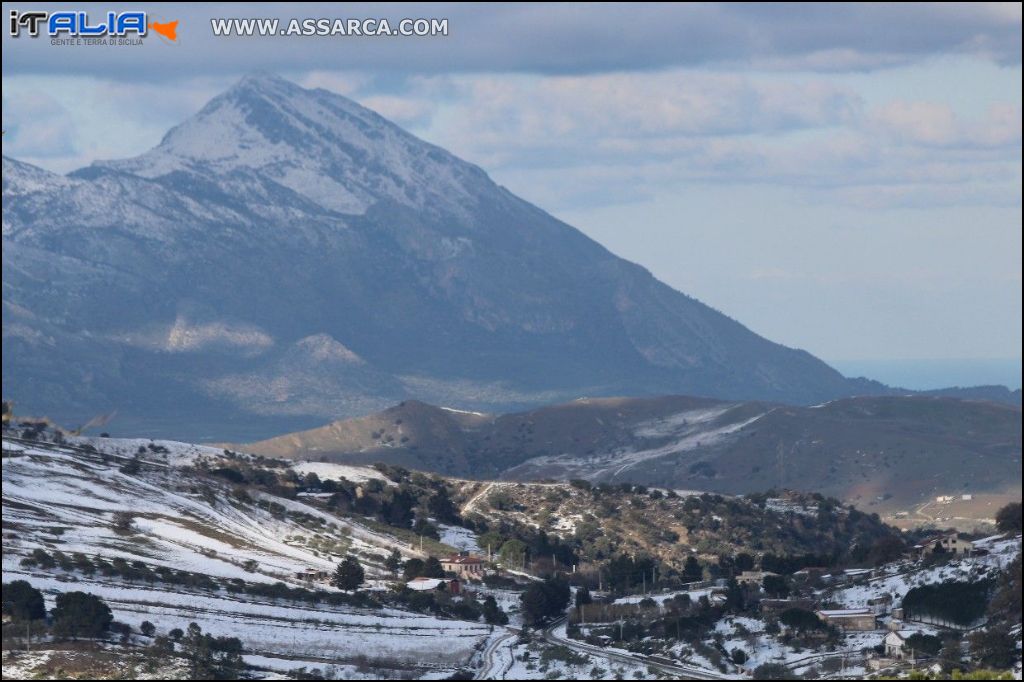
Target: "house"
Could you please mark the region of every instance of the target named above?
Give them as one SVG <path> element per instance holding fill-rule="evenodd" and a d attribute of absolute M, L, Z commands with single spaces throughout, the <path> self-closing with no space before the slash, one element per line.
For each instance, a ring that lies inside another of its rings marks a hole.
<path fill-rule="evenodd" d="M 951 533 L 933 538 L 919 545 L 915 545 L 914 549 L 918 556 L 922 557 L 936 553 L 957 556 L 967 556 L 973 554 L 974 550 L 973 542 L 963 537 L 958 533 Z"/>
<path fill-rule="evenodd" d="M 885 594 L 880 596 L 869 598 L 867 601 L 867 606 L 874 614 L 879 616 L 884 615 L 889 612 L 892 606 L 893 600 L 891 594 Z"/>
<path fill-rule="evenodd" d="M 312 568 L 307 568 L 295 573 L 295 578 L 308 583 L 329 581 L 331 576 L 329 572 Z"/>
<path fill-rule="evenodd" d="M 886 657 L 896 660 L 913 662 L 915 658 L 913 650 L 906 642 L 916 632 L 909 630 L 892 630 L 885 635 L 883 642 Z"/>
<path fill-rule="evenodd" d="M 761 586 L 765 577 L 774 576 L 778 576 L 778 574 L 768 571 L 743 571 L 736 579 L 738 584 L 743 585 Z"/>
<path fill-rule="evenodd" d="M 453 573 L 459 578 L 465 580 L 482 580 L 484 576 L 485 561 L 481 558 L 472 555 L 467 553 L 461 553 L 441 560 L 442 569 L 447 573 Z"/>
<path fill-rule="evenodd" d="M 813 599 L 803 599 L 795 598 L 793 599 L 761 599 L 760 604 L 761 611 L 764 617 L 776 617 L 784 611 L 795 608 L 811 611 L 815 609 L 816 603 Z"/>
<path fill-rule="evenodd" d="M 860 609 L 820 610 L 815 613 L 820 620 L 845 632 L 850 631 L 869 631 L 877 629 L 877 616 L 869 609 L 865 607 Z"/>
<path fill-rule="evenodd" d="M 411 590 L 420 592 L 433 591 L 443 591 L 445 590 L 454 595 L 459 594 L 461 590 L 460 581 L 457 579 L 448 579 L 421 577 L 416 577 L 406 583 L 406 587 Z"/>
<path fill-rule="evenodd" d="M 716 592 L 713 592 L 709 595 L 708 600 L 710 605 L 715 607 L 724 606 L 728 601 L 728 597 L 724 594 Z"/>
<path fill-rule="evenodd" d="M 845 569 L 842 573 L 842 580 L 847 583 L 852 583 L 864 579 L 870 579 L 874 573 L 873 569 L 867 568 L 859 568 L 857 569 Z"/>
<path fill-rule="evenodd" d="M 824 567 L 806 567 L 795 572 L 793 575 L 794 580 L 802 582 L 806 582 L 824 577 L 829 573 L 829 569 Z"/>

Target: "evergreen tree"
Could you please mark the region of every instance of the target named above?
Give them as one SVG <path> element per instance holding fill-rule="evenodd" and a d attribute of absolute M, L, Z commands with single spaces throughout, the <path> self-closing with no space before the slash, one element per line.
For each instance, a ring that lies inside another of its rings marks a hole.
<path fill-rule="evenodd" d="M 443 523 L 456 524 L 460 521 L 458 510 L 449 495 L 446 487 L 442 486 L 429 499 L 427 505 L 428 511 L 434 518 Z"/>
<path fill-rule="evenodd" d="M 687 583 L 698 582 L 703 580 L 703 570 L 698 560 L 693 556 L 688 556 L 684 566 L 682 577 L 682 582 Z"/>
<path fill-rule="evenodd" d="M 542 582 L 533 582 L 521 596 L 522 610 L 526 624 L 538 626 L 544 623 L 547 619 L 560 616 L 568 605 L 570 601 L 571 593 L 568 582 L 560 576 L 553 576 Z"/>
<path fill-rule="evenodd" d="M 424 563 L 422 576 L 432 578 L 445 578 L 445 573 L 440 562 L 436 557 L 429 557 Z"/>
<path fill-rule="evenodd" d="M 365 575 L 364 570 L 359 562 L 354 558 L 350 556 L 346 556 L 338 565 L 332 578 L 332 584 L 339 589 L 344 590 L 356 590 L 364 581 Z"/>
<path fill-rule="evenodd" d="M 385 559 L 384 564 L 385 568 L 386 568 L 393 573 L 398 571 L 398 570 L 402 565 L 402 559 L 400 554 L 397 549 L 394 549 L 389 556 Z"/>
<path fill-rule="evenodd" d="M 1022 529 L 1022 504 L 1018 502 L 1016 503 L 1010 503 L 1001 508 L 997 513 L 996 518 L 997 528 L 1004 533 L 1021 533 Z"/>
<path fill-rule="evenodd" d="M 40 591 L 32 586 L 26 580 L 16 580 L 2 585 L 2 613 L 17 621 L 25 621 L 38 620 L 46 617 L 43 597 Z"/>
<path fill-rule="evenodd" d="M 790 588 L 788 582 L 784 576 L 770 575 L 766 575 L 763 579 L 762 586 L 765 593 L 774 598 L 786 598 L 790 593 Z"/>
<path fill-rule="evenodd" d="M 482 612 L 487 624 L 504 625 L 509 622 L 509 617 L 497 604 L 493 596 L 488 595 L 485 599 L 482 605 Z"/>
<path fill-rule="evenodd" d="M 108 606 L 97 596 L 79 591 L 58 594 L 55 607 L 52 611 L 54 633 L 59 636 L 75 639 L 79 637 L 96 638 L 102 636 L 109 628 L 114 618 Z"/>
<path fill-rule="evenodd" d="M 404 563 L 403 576 L 406 580 L 411 580 L 414 578 L 424 576 L 424 561 L 418 558 L 411 558 Z"/>

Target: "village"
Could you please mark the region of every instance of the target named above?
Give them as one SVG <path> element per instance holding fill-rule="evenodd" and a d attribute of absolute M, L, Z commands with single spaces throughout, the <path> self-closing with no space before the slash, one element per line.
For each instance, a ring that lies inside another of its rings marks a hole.
<path fill-rule="evenodd" d="M 742 570 L 732 577 L 703 580 L 665 589 L 654 589 L 655 577 L 632 595 L 588 585 L 580 576 L 569 575 L 573 598 L 564 618 L 552 618 L 552 625 L 539 632 L 549 641 L 589 656 L 600 650 L 628 655 L 656 666 L 679 667 L 704 674 L 762 678 L 775 668 L 824 677 L 875 676 L 920 669 L 941 675 L 951 641 L 960 652 L 969 636 L 987 623 L 983 612 L 974 618 L 948 617 L 906 599 L 912 591 L 948 581 L 989 579 L 1019 556 L 1021 535 L 973 539 L 956 531 L 938 533 L 909 547 L 902 557 L 878 567 L 834 568 L 807 566 L 787 575 L 769 570 Z M 519 611 L 518 592 L 543 577 L 503 567 L 498 557 L 463 550 L 438 560 L 442 574 L 406 575 L 393 581 L 370 580 L 365 587 L 437 594 L 457 600 L 500 594 L 515 629 L 530 630 Z M 678 631 L 661 643 L 652 623 L 674 618 L 678 621 L 709 616 L 711 625 L 702 644 L 699 633 L 688 645 Z M 295 577 L 307 583 L 330 583 L 330 573 L 309 568 Z"/>

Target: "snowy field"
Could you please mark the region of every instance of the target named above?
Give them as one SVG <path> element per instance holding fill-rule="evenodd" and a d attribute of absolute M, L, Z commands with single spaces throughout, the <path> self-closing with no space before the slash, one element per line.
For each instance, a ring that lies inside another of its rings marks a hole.
<path fill-rule="evenodd" d="M 57 593 L 82 589 L 106 600 L 116 619 L 137 628 L 144 619 L 155 623 L 159 635 L 195 622 L 212 635 L 239 636 L 251 661 L 279 662 L 262 666 L 274 670 L 332 666 L 347 678 L 367 667 L 441 677 L 476 663 L 492 628 L 486 624 L 444 619 L 391 608 L 366 609 L 296 602 L 153 582 L 128 584 L 122 577 L 21 565 L 34 550 L 145 563 L 149 567 L 193 572 L 214 578 L 308 586 L 294 575 L 310 567 L 329 572 L 346 553 L 358 556 L 371 576 L 383 573 L 379 563 L 395 548 L 406 558 L 420 554 L 393 537 L 303 503 L 252 491 L 246 500 L 233 496 L 229 485 L 208 477 L 198 478 L 182 468 L 201 458 L 219 457 L 223 451 L 167 442 L 168 453 L 149 451 L 150 441 L 95 440 L 106 452 L 93 453 L 72 448 L 3 441 L 3 582 L 24 578 L 44 592 L 50 608 Z M 140 472 L 131 474 L 120 469 L 141 446 L 147 449 Z M 356 467 L 333 473 L 352 479 L 361 473 Z M 365 478 L 380 476 L 374 470 L 364 470 Z"/>

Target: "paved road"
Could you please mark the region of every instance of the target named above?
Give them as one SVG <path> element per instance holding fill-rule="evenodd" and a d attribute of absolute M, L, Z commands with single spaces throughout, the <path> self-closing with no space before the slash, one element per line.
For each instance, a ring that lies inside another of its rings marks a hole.
<path fill-rule="evenodd" d="M 579 652 L 620 662 L 645 665 L 650 668 L 674 677 L 678 679 L 691 679 L 695 680 L 712 679 L 731 679 L 725 676 L 705 670 L 677 664 L 669 664 L 641 655 L 635 655 L 625 654 L 590 645 L 576 640 L 560 637 L 555 631 L 567 622 L 564 616 L 550 625 L 542 632 L 545 640 L 553 644 L 561 645 Z"/>
<path fill-rule="evenodd" d="M 483 680 L 489 680 L 504 679 L 505 675 L 513 662 L 513 654 L 510 648 L 517 633 L 506 628 L 504 633 L 490 639 L 482 654 L 482 668 L 474 675 L 474 679 Z M 502 650 L 508 648 L 507 652 Z"/>

